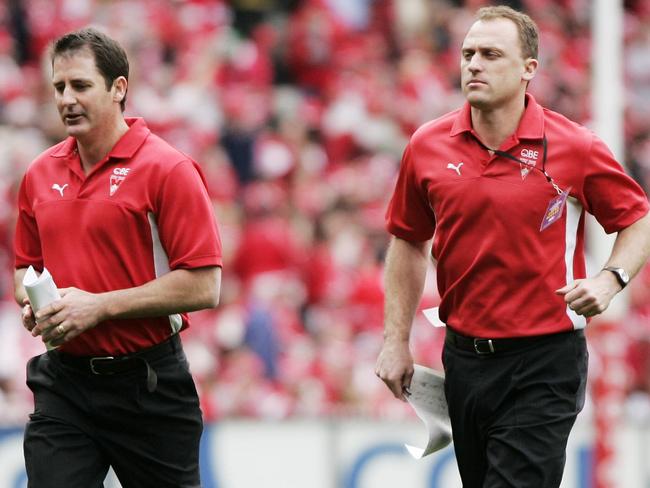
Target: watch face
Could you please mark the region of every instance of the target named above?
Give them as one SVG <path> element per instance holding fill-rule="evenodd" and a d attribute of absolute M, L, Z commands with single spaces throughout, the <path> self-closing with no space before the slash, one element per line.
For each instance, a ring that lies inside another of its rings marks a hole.
<path fill-rule="evenodd" d="M 624 287 L 629 283 L 630 279 L 630 278 L 626 271 L 622 268 L 611 267 L 607 267 L 603 269 L 605 269 L 614 273 L 621 286 Z"/>
<path fill-rule="evenodd" d="M 628 274 L 627 273 L 624 269 L 620 268 L 619 270 L 619 274 L 622 280 L 626 283 L 628 283 L 630 279 Z"/>

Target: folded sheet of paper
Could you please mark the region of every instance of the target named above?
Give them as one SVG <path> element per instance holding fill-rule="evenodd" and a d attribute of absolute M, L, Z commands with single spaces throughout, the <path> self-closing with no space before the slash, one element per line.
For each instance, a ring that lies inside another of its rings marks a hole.
<path fill-rule="evenodd" d="M 39 277 L 31 265 L 26 272 L 23 279 L 23 285 L 30 301 L 31 308 L 35 313 L 52 302 L 61 298 L 50 272 L 45 268 Z M 48 349 L 52 348 L 49 343 L 45 343 Z"/>
<path fill-rule="evenodd" d="M 24 276 L 23 281 L 23 285 L 29 298 L 32 309 L 35 313 L 52 302 L 61 298 L 53 279 L 46 267 L 39 277 L 32 266 L 30 266 Z"/>
<path fill-rule="evenodd" d="M 428 439 L 425 447 L 421 448 L 409 445 L 404 445 L 415 459 L 419 459 L 443 448 L 451 442 L 451 427 L 444 390 L 444 374 L 416 363 L 407 399 L 419 417 L 425 425 Z"/>
<path fill-rule="evenodd" d="M 439 307 L 435 307 L 431 308 L 425 309 L 422 312 L 429 322 L 435 327 L 446 327 L 445 323 L 440 320 L 439 315 Z"/>

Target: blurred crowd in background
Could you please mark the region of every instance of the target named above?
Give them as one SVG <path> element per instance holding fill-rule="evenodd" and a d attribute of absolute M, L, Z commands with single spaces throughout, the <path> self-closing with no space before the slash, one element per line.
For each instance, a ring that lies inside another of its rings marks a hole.
<path fill-rule="evenodd" d="M 7 0 L 0 4 L 0 310 L 0 424 L 22 424 L 31 408 L 31 396 L 24 384 L 25 362 L 45 349 L 20 326 L 19 307 L 14 303 L 12 242 L 18 184 L 31 159 L 66 136 L 53 102 L 47 43 L 67 31 L 91 25 L 102 28 L 126 48 L 131 64 L 126 115 L 144 117 L 151 129 L 200 163 L 207 177 L 223 240 L 224 264 L 221 306 L 215 310 L 192 314 L 192 326 L 183 336 L 207 421 L 235 416 L 271 419 L 341 415 L 400 418 L 409 414 L 408 406 L 395 400 L 373 372 L 382 337 L 382 261 L 389 237 L 384 228 L 384 212 L 395 181 L 402 150 L 415 127 L 464 103 L 459 88 L 459 47 L 476 9 L 488 2 L 439 0 Z M 529 89 L 541 103 L 583 124 L 590 125 L 590 14 L 589 0 L 524 0 L 502 2 L 529 12 L 541 28 L 541 69 Z M 625 1 L 626 167 L 648 192 L 650 188 L 650 2 Z M 650 405 L 650 268 L 632 283 L 630 314 L 619 324 L 626 350 L 625 390 L 641 404 Z M 419 312 L 412 332 L 415 360 L 438 368 L 444 331 L 431 327 Z M 438 304 L 433 268 L 426 285 L 423 309 Z"/>

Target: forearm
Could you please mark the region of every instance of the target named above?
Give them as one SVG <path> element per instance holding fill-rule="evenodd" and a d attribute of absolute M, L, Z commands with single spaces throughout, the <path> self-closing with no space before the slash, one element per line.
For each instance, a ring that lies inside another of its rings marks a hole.
<path fill-rule="evenodd" d="M 220 289 L 221 267 L 207 267 L 189 270 L 179 269 L 170 272 L 141 286 L 108 292 L 100 294 L 102 313 L 103 319 L 130 318 L 161 316 L 194 311 L 207 308 L 213 308 L 218 305 Z"/>
<path fill-rule="evenodd" d="M 576 280 L 555 292 L 563 297 L 568 306 L 577 313 L 586 317 L 590 317 L 601 313 L 607 309 L 612 299 L 623 288 L 616 277 L 611 271 L 603 270 L 595 276 L 591 278 Z M 605 266 L 623 268 L 632 277 L 637 274 L 647 260 L 650 253 L 650 216 L 646 216 L 618 233 L 612 252 Z"/>
<path fill-rule="evenodd" d="M 429 250 L 429 242 L 415 243 L 408 242 L 398 238 L 394 238 L 388 250 L 385 269 L 385 307 L 384 336 L 385 340 L 408 342 L 412 323 L 420 301 L 426 276 Z"/>
<path fill-rule="evenodd" d="M 647 215 L 628 227 L 619 232 L 615 241 L 611 255 L 606 264 L 608 266 L 623 267 L 631 277 L 635 276 L 644 265 L 650 256 L 650 214 Z"/>
<path fill-rule="evenodd" d="M 28 268 L 20 268 L 15 271 L 14 276 L 14 297 L 17 303 L 22 306 L 25 298 L 27 298 L 27 294 L 22 283 L 23 283 L 23 279 L 26 272 Z"/>

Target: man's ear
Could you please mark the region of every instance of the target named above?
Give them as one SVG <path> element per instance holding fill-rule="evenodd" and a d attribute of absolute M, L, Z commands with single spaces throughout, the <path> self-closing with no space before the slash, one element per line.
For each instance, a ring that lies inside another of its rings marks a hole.
<path fill-rule="evenodd" d="M 523 80 L 529 82 L 535 77 L 536 73 L 539 63 L 537 59 L 531 58 L 525 59 L 524 70 L 522 77 Z"/>
<path fill-rule="evenodd" d="M 124 76 L 120 76 L 113 81 L 113 100 L 118 103 L 119 103 L 125 98 L 128 84 L 127 80 Z"/>

